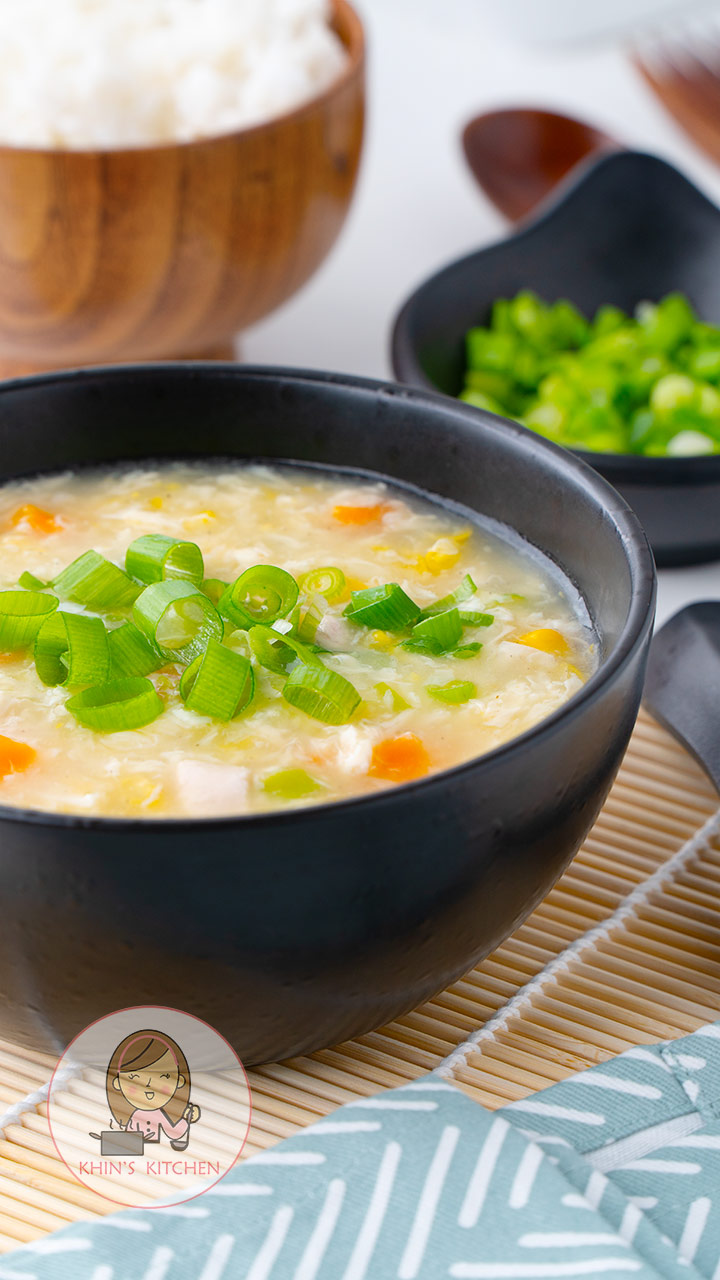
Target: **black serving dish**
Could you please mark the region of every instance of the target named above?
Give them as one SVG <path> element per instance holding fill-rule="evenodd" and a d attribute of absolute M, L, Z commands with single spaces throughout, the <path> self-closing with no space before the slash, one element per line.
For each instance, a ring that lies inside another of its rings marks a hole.
<path fill-rule="evenodd" d="M 367 1031 L 424 1000 L 451 982 L 501 942 L 548 892 L 586 835 L 611 785 L 637 715 L 653 618 L 654 572 L 649 548 L 635 516 L 603 480 L 576 459 L 522 429 L 423 392 L 336 376 L 213 365 L 166 365 L 60 374 L 0 385 L 0 478 L 115 461 L 191 457 L 288 459 L 381 472 L 508 523 L 551 556 L 583 593 L 602 644 L 600 669 L 577 696 L 536 728 L 488 755 L 441 774 L 373 796 L 291 812 L 217 820 L 130 821 L 0 809 L 0 1034 L 29 1046 L 58 1050 L 92 1020 L 129 1005 L 169 1005 L 205 1018 L 228 1038 L 248 1063 L 299 1054 Z"/>
<path fill-rule="evenodd" d="M 720 210 L 672 166 L 654 156 L 620 151 L 583 166 L 541 216 L 516 234 L 456 262 L 431 277 L 408 299 L 396 322 L 392 342 L 394 373 L 403 382 L 455 396 L 461 391 L 464 371 L 464 335 L 471 326 L 487 322 L 493 301 L 528 287 L 549 301 L 566 296 L 588 315 L 607 302 L 631 311 L 641 299 L 657 300 L 674 289 L 686 293 L 704 320 L 720 325 Z M 644 524 L 659 566 L 686 565 L 720 557 L 720 456 L 676 459 L 576 452 L 621 492 Z"/>

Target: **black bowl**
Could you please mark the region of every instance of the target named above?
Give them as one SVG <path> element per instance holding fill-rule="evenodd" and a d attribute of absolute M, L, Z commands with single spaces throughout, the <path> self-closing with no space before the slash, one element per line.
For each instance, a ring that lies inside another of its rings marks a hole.
<path fill-rule="evenodd" d="M 653 615 L 654 575 L 651 555 L 637 519 L 608 485 L 576 459 L 523 430 L 438 396 L 350 378 L 215 365 L 168 365 L 71 373 L 0 385 L 0 441 L 3 479 L 53 469 L 149 458 L 208 457 L 287 459 L 381 472 L 511 524 L 558 563 L 586 598 L 603 647 L 600 670 L 565 707 L 507 746 L 447 772 L 370 797 L 296 811 L 209 821 L 130 821 L 0 809 L 0 1034 L 31 1046 L 58 1049 L 93 1019 L 128 1005 L 169 1004 L 205 1018 L 229 1039 L 248 1063 L 297 1054 L 367 1031 L 424 1000 L 459 976 L 504 939 L 546 894 L 585 837 L 608 791 L 637 716 Z"/>
<path fill-rule="evenodd" d="M 720 210 L 672 166 L 654 156 L 619 151 L 583 167 L 581 176 L 564 185 L 562 196 L 528 227 L 443 269 L 418 288 L 401 310 L 395 325 L 392 343 L 394 372 L 402 382 L 456 396 L 462 388 L 465 365 L 464 337 L 469 328 L 488 321 L 493 300 L 530 288 L 549 301 L 566 296 L 588 315 L 607 302 L 631 311 L 639 300 L 656 300 L 674 289 L 686 293 L 704 320 L 720 325 Z M 668 459 L 574 451 L 615 486 L 640 516 L 659 566 L 691 564 L 720 557 L 720 456 Z"/>

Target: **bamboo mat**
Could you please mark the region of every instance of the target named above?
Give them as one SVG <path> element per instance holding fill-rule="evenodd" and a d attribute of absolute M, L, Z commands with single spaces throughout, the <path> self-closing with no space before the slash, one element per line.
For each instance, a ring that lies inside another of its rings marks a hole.
<path fill-rule="evenodd" d="M 434 1000 L 377 1032 L 308 1057 L 249 1071 L 254 1119 L 244 1154 L 255 1154 L 345 1103 L 409 1081 L 434 1068 L 488 1108 L 497 1108 L 635 1044 L 681 1035 L 720 1014 L 720 824 L 714 817 L 719 802 L 713 787 L 683 749 L 645 715 L 641 715 L 619 777 L 601 816 L 571 868 L 529 920 L 487 960 Z M 44 1088 L 56 1063 L 50 1058 L 0 1042 L 0 1150 L 0 1253 L 78 1219 L 100 1216 L 115 1208 L 78 1185 L 56 1155 L 48 1133 Z M 85 1085 L 78 1079 L 67 1085 L 68 1124 Z"/>

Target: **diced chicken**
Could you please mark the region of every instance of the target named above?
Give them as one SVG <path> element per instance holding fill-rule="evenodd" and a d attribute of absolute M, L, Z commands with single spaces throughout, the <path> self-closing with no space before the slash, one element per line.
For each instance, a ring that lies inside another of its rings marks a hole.
<path fill-rule="evenodd" d="M 180 804 L 185 812 L 191 816 L 211 817 L 245 812 L 247 808 L 249 773 L 245 767 L 194 760 L 183 760 L 176 767 L 176 787 Z"/>
<path fill-rule="evenodd" d="M 369 768 L 372 750 L 372 743 L 366 734 L 362 736 L 354 726 L 348 725 L 341 729 L 337 736 L 336 744 L 337 748 L 337 762 L 344 772 L 351 774 L 365 774 Z"/>
<path fill-rule="evenodd" d="M 342 617 L 325 615 L 318 625 L 314 640 L 317 644 L 331 652 L 347 652 L 353 649 L 359 634 L 358 629 Z"/>
<path fill-rule="evenodd" d="M 361 734 L 354 725 L 346 725 L 331 737 L 313 740 L 312 745 L 311 757 L 314 762 L 324 762 L 348 775 L 365 775 L 369 769 L 372 752 L 372 739 L 368 733 Z"/>

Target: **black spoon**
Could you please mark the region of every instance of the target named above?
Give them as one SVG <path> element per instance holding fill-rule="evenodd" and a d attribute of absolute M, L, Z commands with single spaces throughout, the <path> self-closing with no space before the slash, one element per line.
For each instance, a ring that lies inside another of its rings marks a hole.
<path fill-rule="evenodd" d="M 688 606 L 672 617 L 652 640 L 643 701 L 651 714 L 689 749 L 720 791 L 720 601 L 704 601 Z"/>

